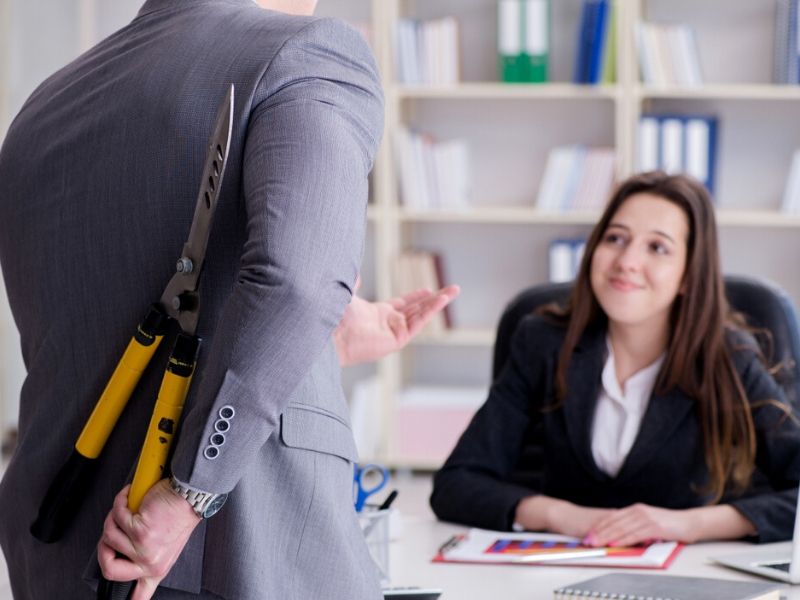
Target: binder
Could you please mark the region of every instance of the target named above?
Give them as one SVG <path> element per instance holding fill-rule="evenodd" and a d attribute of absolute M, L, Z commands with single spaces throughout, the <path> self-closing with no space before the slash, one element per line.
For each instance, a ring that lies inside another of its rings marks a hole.
<path fill-rule="evenodd" d="M 661 121 L 661 162 L 660 166 L 667 174 L 676 174 L 685 172 L 684 163 L 684 126 L 683 121 L 679 118 L 671 118 L 666 118 Z"/>
<path fill-rule="evenodd" d="M 613 84 L 616 80 L 617 46 L 617 0 L 610 0 L 608 6 L 608 15 L 606 21 L 606 25 L 603 37 L 603 61 L 600 81 L 604 84 Z"/>
<path fill-rule="evenodd" d="M 697 179 L 713 194 L 715 186 L 716 146 L 718 123 L 716 117 L 704 115 L 643 115 L 640 120 L 638 134 L 637 169 L 642 172 L 659 169 L 671 174 L 684 173 Z"/>
<path fill-rule="evenodd" d="M 574 83 L 595 84 L 600 82 L 603 76 L 603 67 L 606 60 L 605 56 L 610 52 L 608 31 L 610 27 L 611 9 L 610 0 L 584 0 L 578 33 L 578 45 L 573 79 Z"/>
<path fill-rule="evenodd" d="M 712 158 L 714 149 L 715 131 L 715 120 L 699 117 L 691 117 L 686 120 L 686 173 L 700 181 L 711 191 L 714 186 L 714 178 Z"/>
<path fill-rule="evenodd" d="M 793 154 L 790 171 L 786 182 L 781 205 L 781 212 L 788 214 L 800 214 L 800 150 L 796 150 Z"/>
<path fill-rule="evenodd" d="M 523 27 L 520 0 L 499 0 L 498 5 L 498 56 L 500 76 L 501 81 L 508 82 L 520 82 L 524 80 L 523 73 L 522 53 L 523 45 Z"/>
<path fill-rule="evenodd" d="M 549 20 L 549 0 L 501 0 L 498 4 L 498 55 L 500 79 L 505 82 L 516 82 L 537 83 L 549 81 L 549 55 L 550 43 Z"/>
<path fill-rule="evenodd" d="M 574 280 L 580 267 L 585 248 L 585 240 L 581 239 L 557 239 L 550 244 L 549 251 L 549 279 L 551 283 L 555 283 L 568 282 Z"/>
<path fill-rule="evenodd" d="M 596 84 L 600 82 L 602 71 L 604 44 L 606 34 L 608 11 L 608 0 L 598 0 L 595 10 L 595 15 L 594 26 L 591 32 L 590 44 L 588 58 L 588 65 L 585 83 Z"/>
<path fill-rule="evenodd" d="M 524 50 L 522 59 L 523 63 L 523 80 L 527 82 L 536 83 L 548 81 L 549 59 L 549 0 L 526 0 L 521 4 L 524 12 Z"/>
<path fill-rule="evenodd" d="M 640 120 L 638 131 L 638 139 L 637 170 L 643 172 L 657 170 L 660 164 L 659 153 L 660 144 L 659 133 L 659 122 L 657 118 L 653 116 L 643 116 Z"/>
<path fill-rule="evenodd" d="M 775 33 L 773 55 L 773 83 L 780 84 L 784 84 L 788 83 L 788 62 L 789 40 L 789 26 L 790 4 L 792 0 L 776 0 Z"/>
<path fill-rule="evenodd" d="M 581 17 L 579 21 L 577 51 L 573 79 L 574 83 L 588 83 L 588 78 L 589 54 L 591 50 L 593 30 L 595 25 L 597 0 L 584 0 L 581 11 Z"/>

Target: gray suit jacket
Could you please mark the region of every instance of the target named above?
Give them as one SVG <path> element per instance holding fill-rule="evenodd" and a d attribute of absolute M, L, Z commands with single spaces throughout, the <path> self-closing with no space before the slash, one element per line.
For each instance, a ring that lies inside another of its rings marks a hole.
<path fill-rule="evenodd" d="M 285 16 L 260 9 L 250 0 L 148 0 L 134 21 L 46 80 L 31 96 L 11 126 L 0 155 L 0 260 L 28 371 L 21 398 L 19 447 L 0 486 L 0 536 L 16 598 L 94 598 L 82 579 L 113 498 L 132 470 L 158 389 L 169 344 L 162 344 L 110 439 L 81 513 L 60 543 L 41 545 L 28 532 L 49 482 L 69 452 L 139 320 L 165 286 L 188 233 L 208 139 L 219 103 L 232 82 L 236 87 L 234 123 L 228 166 L 210 239 L 201 287 L 202 307 L 198 334 L 205 340 L 171 465 L 176 476 L 197 488 L 232 494 L 222 512 L 198 528 L 164 586 L 231 599 L 378 598 L 377 582 L 352 507 L 352 462 L 356 457 L 331 334 L 351 296 L 363 250 L 368 175 L 382 130 L 382 95 L 375 65 L 365 41 L 353 30 L 335 20 Z M 204 455 L 222 406 L 236 409 L 217 458 Z"/>

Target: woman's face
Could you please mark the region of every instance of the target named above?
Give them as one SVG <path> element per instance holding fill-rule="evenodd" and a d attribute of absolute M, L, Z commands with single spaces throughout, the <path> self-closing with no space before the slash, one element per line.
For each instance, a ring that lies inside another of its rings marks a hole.
<path fill-rule="evenodd" d="M 626 199 L 613 216 L 592 257 L 590 275 L 592 290 L 612 326 L 643 326 L 653 333 L 661 331 L 667 326 L 671 305 L 681 289 L 686 263 L 689 228 L 686 213 L 674 203 L 649 193 L 638 193 Z"/>

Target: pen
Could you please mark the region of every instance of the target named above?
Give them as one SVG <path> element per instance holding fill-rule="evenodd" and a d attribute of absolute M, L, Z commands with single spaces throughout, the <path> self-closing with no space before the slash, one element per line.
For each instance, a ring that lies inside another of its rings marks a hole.
<path fill-rule="evenodd" d="M 391 505 L 394 501 L 398 494 L 398 490 L 394 489 L 390 493 L 380 506 L 379 506 L 378 510 L 385 510 L 389 509 Z"/>

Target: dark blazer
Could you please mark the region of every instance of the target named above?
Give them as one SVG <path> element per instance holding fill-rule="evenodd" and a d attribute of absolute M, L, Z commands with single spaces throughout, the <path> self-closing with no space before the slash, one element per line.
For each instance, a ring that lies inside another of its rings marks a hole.
<path fill-rule="evenodd" d="M 198 332 L 204 343 L 171 464 L 175 477 L 199 489 L 231 493 L 221 513 L 199 525 L 162 587 L 233 600 L 330 598 L 351 600 L 381 597 L 379 578 L 361 533 L 352 500 L 354 444 L 332 333 L 351 297 L 363 253 L 368 176 L 383 128 L 383 101 L 376 63 L 364 38 L 341 21 L 268 12 L 249 0 L 147 0 L 133 21 L 43 82 L 15 118 L 0 152 L 0 261 L 28 372 L 20 400 L 19 445 L 0 485 L 0 538 L 16 598 L 94 599 L 96 594 L 80 578 L 92 559 L 104 518 L 134 465 L 158 390 L 170 344 L 162 344 L 110 438 L 77 519 L 58 544 L 39 544 L 28 531 L 50 481 L 68 454 L 140 319 L 171 277 L 191 223 L 210 132 L 219 105 L 232 82 L 235 86 L 234 120 L 228 162 L 208 246 L 201 287 L 202 303 Z M 236 410 L 217 453 L 207 453 L 223 406 Z"/>
<path fill-rule="evenodd" d="M 476 414 L 441 470 L 435 475 L 431 506 L 439 518 L 491 529 L 510 529 L 518 501 L 537 492 L 591 507 L 622 507 L 638 502 L 674 509 L 702 506 L 709 500 L 699 492 L 708 477 L 696 402 L 677 389 L 663 395 L 653 394 L 636 440 L 616 478 L 601 471 L 594 462 L 591 449 L 591 429 L 606 356 L 605 330 L 587 332 L 576 347 L 568 371 L 568 395 L 557 409 L 543 410 L 555 402 L 554 374 L 558 352 L 564 339 L 564 330 L 538 316 L 525 317 L 514 336 L 510 360 L 491 389 L 487 401 Z M 800 426 L 775 406 L 752 407 L 757 433 L 757 465 L 766 475 L 773 489 L 765 493 L 722 498 L 750 519 L 757 528 L 759 542 L 791 539 L 800 469 Z M 782 394 L 741 333 L 732 341 L 734 362 L 751 404 L 767 398 L 785 402 Z M 510 480 L 519 459 L 526 431 L 533 420 L 543 421 L 545 460 L 542 489 L 533 489 Z"/>

